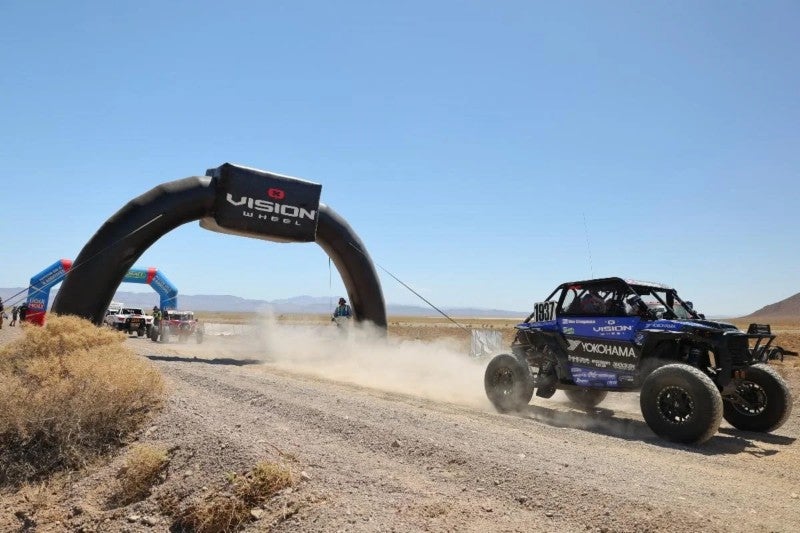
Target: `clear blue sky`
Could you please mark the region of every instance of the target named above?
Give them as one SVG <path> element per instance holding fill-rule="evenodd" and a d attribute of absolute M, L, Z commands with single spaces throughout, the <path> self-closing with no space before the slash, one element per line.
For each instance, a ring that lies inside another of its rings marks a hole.
<path fill-rule="evenodd" d="M 322 183 L 322 200 L 350 221 L 374 259 L 438 305 L 527 310 L 561 281 L 613 274 L 673 284 L 706 313 L 742 314 L 800 291 L 798 245 L 800 173 L 800 7 L 797 2 L 540 2 L 524 1 L 310 2 L 33 2 L 5 0 L 0 9 L 0 162 L 2 166 L 0 287 L 25 286 L 31 276 L 61 257 L 73 258 L 102 223 L 129 200 L 163 182 L 198 174 L 227 160 Z M 183 294 L 228 294 L 269 300 L 297 295 L 337 296 L 344 291 L 336 272 L 329 288 L 327 255 L 315 244 L 279 244 L 212 233 L 192 222 L 170 233 L 149 249 L 135 265 L 159 267 Z M 418 303 L 414 296 L 381 272 L 385 295 L 389 303 Z"/>

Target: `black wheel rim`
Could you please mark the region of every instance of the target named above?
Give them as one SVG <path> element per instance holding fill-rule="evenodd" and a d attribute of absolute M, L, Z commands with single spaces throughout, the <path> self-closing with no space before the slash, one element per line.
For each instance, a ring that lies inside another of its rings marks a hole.
<path fill-rule="evenodd" d="M 691 396 L 685 389 L 675 386 L 671 386 L 662 389 L 658 396 L 657 401 L 659 412 L 664 419 L 673 424 L 684 424 L 692 418 L 695 408 L 693 400 Z"/>
<path fill-rule="evenodd" d="M 733 403 L 734 409 L 741 414 L 748 416 L 756 416 L 762 413 L 766 408 L 768 400 L 765 390 L 757 384 L 752 382 L 747 381 L 741 383 L 737 388 L 737 393 L 744 403 L 740 402 Z"/>
<path fill-rule="evenodd" d="M 496 370 L 493 375 L 492 383 L 495 389 L 503 395 L 509 395 L 513 392 L 514 376 L 513 370 L 508 367 L 501 367 Z"/>

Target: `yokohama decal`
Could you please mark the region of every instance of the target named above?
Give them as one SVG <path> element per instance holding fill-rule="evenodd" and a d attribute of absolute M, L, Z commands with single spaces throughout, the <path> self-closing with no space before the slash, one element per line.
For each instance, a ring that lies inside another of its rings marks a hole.
<path fill-rule="evenodd" d="M 569 352 L 581 353 L 595 355 L 600 355 L 618 358 L 636 358 L 637 356 L 632 346 L 628 345 L 586 341 L 569 339 Z"/>

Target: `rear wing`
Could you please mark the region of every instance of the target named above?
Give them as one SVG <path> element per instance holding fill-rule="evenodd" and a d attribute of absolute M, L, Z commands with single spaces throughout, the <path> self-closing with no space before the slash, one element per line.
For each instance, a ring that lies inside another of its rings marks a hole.
<path fill-rule="evenodd" d="M 751 323 L 748 328 L 746 335 L 748 339 L 755 339 L 755 344 L 751 350 L 753 358 L 758 361 L 765 362 L 770 358 L 771 353 L 770 346 L 776 337 L 771 332 L 771 328 L 769 324 L 761 324 Z"/>
<path fill-rule="evenodd" d="M 761 324 L 751 323 L 748 328 L 747 333 L 748 335 L 752 335 L 771 336 L 771 328 L 769 324 Z"/>

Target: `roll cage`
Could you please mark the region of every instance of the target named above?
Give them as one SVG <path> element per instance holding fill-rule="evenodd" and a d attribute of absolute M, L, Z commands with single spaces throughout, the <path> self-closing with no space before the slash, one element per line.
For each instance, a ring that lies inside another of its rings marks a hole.
<path fill-rule="evenodd" d="M 164 318 L 167 320 L 171 320 L 190 321 L 194 320 L 194 313 L 190 311 L 185 311 L 169 310 L 165 312 Z"/>
<path fill-rule="evenodd" d="M 611 316 L 636 315 L 652 320 L 657 318 L 674 319 L 699 319 L 704 318 L 694 310 L 692 305 L 688 304 L 679 297 L 675 289 L 660 284 L 627 280 L 617 277 L 561 283 L 547 298 L 546 302 L 556 301 L 556 316 L 584 315 L 589 314 L 596 316 Z M 579 303 L 586 297 L 590 295 L 603 300 L 602 310 L 587 312 L 579 308 Z M 650 306 L 659 305 L 665 309 L 662 316 L 658 316 Z M 523 321 L 528 324 L 535 314 L 535 310 Z"/>

